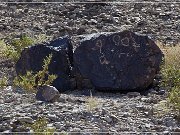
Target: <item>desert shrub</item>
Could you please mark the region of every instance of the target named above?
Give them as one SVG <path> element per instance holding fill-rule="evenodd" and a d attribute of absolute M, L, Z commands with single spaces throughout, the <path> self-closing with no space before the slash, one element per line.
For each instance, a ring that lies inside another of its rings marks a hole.
<path fill-rule="evenodd" d="M 169 101 L 167 100 L 163 100 L 159 102 L 153 106 L 153 112 L 154 116 L 159 117 L 160 117 L 167 115 L 171 110 L 172 112 L 171 106 L 170 108 Z"/>
<path fill-rule="evenodd" d="M 90 93 L 90 97 L 86 100 L 86 108 L 88 111 L 92 111 L 96 109 L 97 107 L 98 109 L 98 107 L 100 103 L 99 104 L 98 99 L 92 96 L 92 93 Z"/>
<path fill-rule="evenodd" d="M 51 84 L 57 77 L 56 75 L 49 75 L 48 68 L 52 58 L 52 54 L 51 53 L 48 57 L 47 56 L 45 60 L 44 58 L 43 64 L 44 62 L 43 69 L 36 74 L 35 75 L 35 76 L 38 81 L 37 84 L 38 82 L 38 86 L 47 85 Z M 47 76 L 47 80 L 46 78 Z"/>
<path fill-rule="evenodd" d="M 180 119 L 180 87 L 176 87 L 178 86 L 174 87 L 173 87 L 169 93 L 169 97 L 168 98 L 170 102 L 172 105 L 173 109 L 177 111 L 178 116 Z"/>
<path fill-rule="evenodd" d="M 26 35 L 21 36 L 19 39 L 15 39 L 11 40 L 9 44 L 7 44 L 3 41 L 5 40 L 0 40 L 0 57 L 3 57 L 7 59 L 7 58 L 11 59 L 16 62 L 19 58 L 21 53 L 24 48 L 34 44 L 41 43 L 48 40 L 48 37 L 44 34 L 40 34 L 35 37 L 31 37 Z"/>
<path fill-rule="evenodd" d="M 22 88 L 26 90 L 31 92 L 35 92 L 36 87 L 44 85 L 51 85 L 52 83 L 57 77 L 56 75 L 50 75 L 48 71 L 48 68 L 52 58 L 52 54 L 51 54 L 45 58 L 43 62 L 44 62 L 43 67 L 41 68 L 44 68 L 36 73 L 31 72 L 33 71 L 26 71 L 28 72 L 24 75 L 20 75 L 16 77 L 15 77 L 14 81 L 14 85 Z"/>
<path fill-rule="evenodd" d="M 0 58 L 3 59 L 11 59 L 15 61 L 17 60 L 19 56 L 17 52 L 14 47 L 5 43 L 4 40 L 0 40 Z"/>
<path fill-rule="evenodd" d="M 168 99 L 173 108 L 179 113 L 180 112 L 180 54 L 180 46 L 178 45 L 174 47 L 169 47 L 163 48 L 164 56 L 164 62 L 161 69 L 162 79 L 162 83 L 161 83 L 163 87 L 165 87 L 169 90 L 169 94 Z"/>
<path fill-rule="evenodd" d="M 36 78 L 32 71 L 26 71 L 28 72 L 24 75 L 20 75 L 14 78 L 13 82 L 15 86 L 21 87 L 22 88 L 26 90 L 31 92 L 35 92 L 36 80 Z"/>
<path fill-rule="evenodd" d="M 23 36 L 22 35 L 20 39 L 16 39 L 12 40 L 11 45 L 14 46 L 14 47 L 18 53 L 22 53 L 21 52 L 24 48 L 29 46 L 35 43 L 34 39 L 26 35 Z"/>
<path fill-rule="evenodd" d="M 89 97 L 86 101 L 86 107 L 88 111 L 92 111 L 98 107 L 98 103 L 97 99 L 93 97 Z"/>
<path fill-rule="evenodd" d="M 8 78 L 6 76 L 0 79 L 0 88 L 3 88 L 7 86 L 8 84 Z"/>
<path fill-rule="evenodd" d="M 177 47 L 170 47 L 165 49 L 164 52 L 165 56 L 164 57 L 164 65 L 163 63 L 161 71 L 163 78 L 162 85 L 166 87 L 173 87 L 180 86 L 180 54 L 179 56 L 180 52 L 180 46 L 175 46 Z"/>
<path fill-rule="evenodd" d="M 38 35 L 34 38 L 35 45 L 36 44 L 38 44 L 49 40 L 51 38 L 49 37 L 45 34 L 40 34 Z"/>
<path fill-rule="evenodd" d="M 47 127 L 48 121 L 44 118 L 40 118 L 38 119 L 32 124 L 25 124 L 26 127 L 30 127 L 31 129 L 31 131 L 32 129 L 34 133 L 32 134 L 39 135 L 53 135 L 55 131 L 55 128 L 53 128 Z"/>

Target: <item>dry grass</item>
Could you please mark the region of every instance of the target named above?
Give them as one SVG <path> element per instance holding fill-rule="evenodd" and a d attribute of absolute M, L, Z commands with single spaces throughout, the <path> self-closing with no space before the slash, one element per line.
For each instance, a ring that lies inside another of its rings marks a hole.
<path fill-rule="evenodd" d="M 98 100 L 94 97 L 89 97 L 86 101 L 86 107 L 88 111 L 92 111 L 96 109 L 97 108 L 99 104 Z"/>
<path fill-rule="evenodd" d="M 164 62 L 161 68 L 161 73 L 163 78 L 162 81 L 162 86 L 167 87 L 169 91 L 169 95 L 168 99 L 170 103 L 174 109 L 174 110 L 178 112 L 178 116 L 180 116 L 180 44 L 175 45 L 177 46 L 166 47 L 161 44 L 162 43 L 157 42 L 158 45 L 163 52 L 164 54 Z"/>

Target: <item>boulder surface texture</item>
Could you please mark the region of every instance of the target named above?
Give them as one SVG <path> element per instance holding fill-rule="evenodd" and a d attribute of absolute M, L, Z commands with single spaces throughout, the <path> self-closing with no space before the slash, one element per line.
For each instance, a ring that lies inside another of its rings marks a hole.
<path fill-rule="evenodd" d="M 144 89 L 151 85 L 156 74 L 159 70 L 159 68 L 163 55 L 161 51 L 157 45 L 150 39 L 146 36 L 142 36 L 126 30 L 121 32 L 111 33 L 107 33 L 93 34 L 85 36 L 79 43 L 77 47 L 75 48 L 74 53 L 74 66 L 77 72 L 84 78 L 90 79 L 91 83 L 96 89 L 103 90 L 139 90 Z"/>

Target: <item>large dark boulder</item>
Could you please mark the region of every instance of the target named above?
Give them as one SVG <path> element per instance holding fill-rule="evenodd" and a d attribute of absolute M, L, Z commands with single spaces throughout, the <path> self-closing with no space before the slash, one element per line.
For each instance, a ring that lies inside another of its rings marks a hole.
<path fill-rule="evenodd" d="M 79 43 L 75 49 L 74 54 L 74 65 L 77 73 L 83 78 L 89 79 L 95 88 L 101 90 L 141 90 L 146 88 L 151 85 L 156 74 L 159 69 L 163 54 L 156 44 L 150 39 L 146 36 L 141 36 L 129 31 L 121 31 L 123 32 L 112 33 L 96 34 L 86 35 Z"/>
<path fill-rule="evenodd" d="M 72 62 L 73 58 L 72 45 L 69 38 L 67 37 L 62 37 L 64 38 L 60 38 L 56 39 L 44 44 L 40 44 L 28 47 L 23 50 L 19 59 L 16 64 L 16 71 L 18 75 L 23 75 L 28 71 L 38 72 L 38 71 L 42 70 L 43 62 L 44 59 L 51 54 L 53 55 L 52 58 L 51 62 L 49 66 L 49 72 L 50 74 L 54 74 L 58 76 L 56 80 L 54 81 L 52 85 L 58 89 L 59 91 L 63 91 L 71 89 L 70 81 Z"/>

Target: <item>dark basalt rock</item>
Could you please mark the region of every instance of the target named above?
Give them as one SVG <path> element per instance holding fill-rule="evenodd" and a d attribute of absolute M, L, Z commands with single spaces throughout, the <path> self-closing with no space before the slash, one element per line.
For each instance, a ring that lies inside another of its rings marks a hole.
<path fill-rule="evenodd" d="M 63 91 L 71 89 L 70 81 L 71 71 L 73 57 L 72 46 L 69 38 L 67 37 L 62 37 L 64 38 L 59 38 L 44 44 L 40 44 L 32 46 L 26 48 L 22 51 L 20 59 L 17 61 L 16 66 L 16 70 L 17 74 L 21 74 L 22 75 L 26 73 L 28 71 L 38 72 L 38 71 L 42 70 L 43 62 L 44 59 L 50 54 L 54 55 L 53 56 L 51 62 L 49 66 L 49 72 L 50 74 L 54 74 L 58 76 L 56 80 L 54 81 L 52 85 L 58 89 L 59 91 Z"/>
<path fill-rule="evenodd" d="M 89 79 L 95 88 L 101 90 L 109 90 L 107 89 L 116 90 L 141 90 L 146 88 L 151 85 L 156 74 L 159 69 L 163 54 L 157 45 L 150 39 L 146 36 L 141 36 L 129 31 L 122 31 L 124 32 L 111 33 L 97 34 L 93 34 L 85 36 L 85 38 L 80 41 L 74 52 L 74 65 L 77 72 L 81 77 Z"/>

